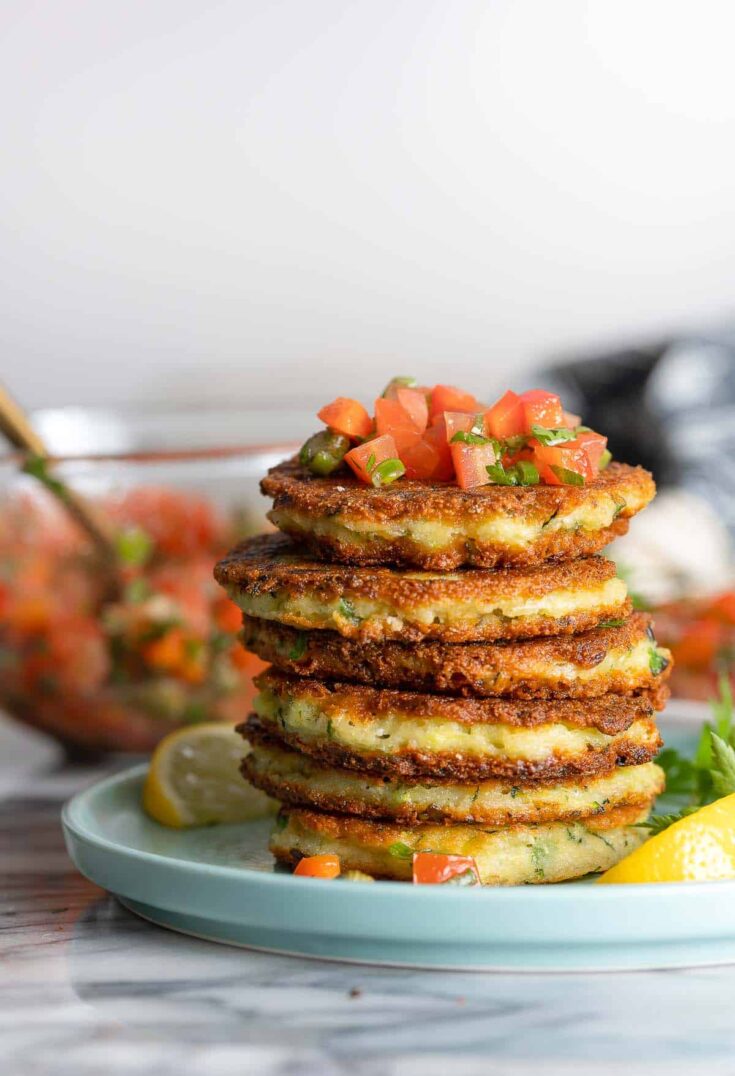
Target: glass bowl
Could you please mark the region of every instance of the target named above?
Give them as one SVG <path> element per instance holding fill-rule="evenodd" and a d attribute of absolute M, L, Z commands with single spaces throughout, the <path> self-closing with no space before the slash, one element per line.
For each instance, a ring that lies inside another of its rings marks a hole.
<path fill-rule="evenodd" d="M 269 467 L 295 451 L 298 441 L 268 442 L 270 431 L 287 431 L 289 437 L 303 437 L 314 421 L 301 413 L 222 411 L 103 411 L 68 409 L 38 413 L 33 420 L 53 455 L 52 475 L 85 496 L 113 526 L 121 565 L 120 577 L 112 594 L 89 541 L 45 487 L 21 470 L 22 458 L 12 453 L 0 458 L 0 709 L 77 750 L 149 751 L 168 732 L 182 724 L 210 720 L 241 721 L 247 716 L 253 693 L 252 678 L 262 664 L 241 648 L 237 637 L 242 617 L 211 577 L 214 562 L 241 537 L 269 528 L 257 483 Z"/>

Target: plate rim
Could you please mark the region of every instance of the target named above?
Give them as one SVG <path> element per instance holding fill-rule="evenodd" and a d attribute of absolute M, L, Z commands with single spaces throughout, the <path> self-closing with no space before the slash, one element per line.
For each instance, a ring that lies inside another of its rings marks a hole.
<path fill-rule="evenodd" d="M 250 884 L 259 885 L 266 889 L 293 887 L 294 893 L 309 891 L 313 893 L 316 886 L 334 891 L 332 880 L 304 878 L 285 873 L 260 871 L 247 866 L 237 867 L 189 860 L 131 847 L 90 830 L 79 816 L 94 799 L 111 789 L 143 778 L 149 763 L 141 763 L 107 776 L 75 794 L 62 806 L 61 821 L 65 832 L 76 840 L 101 851 L 114 854 L 136 863 L 165 864 L 168 869 L 187 873 L 193 871 L 217 879 L 247 879 Z M 399 881 L 381 880 L 378 885 L 369 887 L 371 899 L 389 901 L 397 899 L 433 903 L 462 902 L 471 892 L 471 900 L 502 905 L 516 903 L 522 893 L 522 900 L 569 903 L 579 899 L 583 887 L 573 884 L 524 885 L 516 886 L 484 886 L 480 888 L 429 886 L 416 887 Z M 664 893 L 669 900 L 707 894 L 711 897 L 717 889 L 725 896 L 728 889 L 735 891 L 735 879 L 721 879 L 716 881 L 624 884 L 615 883 L 598 886 L 593 883 L 584 887 L 585 899 L 602 906 L 620 901 L 622 891 L 632 896 L 631 889 L 641 899 L 648 902 L 660 900 Z M 346 897 L 366 892 L 363 886 L 352 886 L 344 890 Z"/>

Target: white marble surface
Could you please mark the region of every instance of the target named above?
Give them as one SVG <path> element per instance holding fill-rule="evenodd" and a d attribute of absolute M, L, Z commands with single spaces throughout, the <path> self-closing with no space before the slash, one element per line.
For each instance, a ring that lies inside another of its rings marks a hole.
<path fill-rule="evenodd" d="M 303 960 L 230 949 L 172 934 L 138 920 L 75 872 L 65 854 L 58 818 L 61 801 L 111 767 L 69 767 L 45 741 L 10 733 L 0 720 L 0 1075 L 11 1076 L 126 1074 L 137 1076 L 334 1076 L 442 1076 L 446 1073 L 510 1076 L 639 1073 L 678 1075 L 735 1073 L 735 968 L 603 975 L 526 975 L 401 971 Z"/>

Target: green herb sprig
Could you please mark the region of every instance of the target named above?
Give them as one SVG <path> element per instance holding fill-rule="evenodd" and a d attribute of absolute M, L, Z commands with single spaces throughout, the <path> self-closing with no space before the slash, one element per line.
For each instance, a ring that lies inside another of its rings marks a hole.
<path fill-rule="evenodd" d="M 729 675 L 723 674 L 719 679 L 718 696 L 710 702 L 714 720 L 703 725 L 694 755 L 691 759 L 671 747 L 661 752 L 656 761 L 665 770 L 668 794 L 686 798 L 688 802 L 676 813 L 656 815 L 640 825 L 655 834 L 662 832 L 669 826 L 719 798 L 735 793 L 735 711 Z"/>

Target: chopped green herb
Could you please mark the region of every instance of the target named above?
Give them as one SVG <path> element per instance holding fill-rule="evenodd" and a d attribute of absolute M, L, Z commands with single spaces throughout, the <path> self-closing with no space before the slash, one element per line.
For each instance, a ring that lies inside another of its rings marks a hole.
<path fill-rule="evenodd" d="M 401 460 L 396 458 L 382 461 L 370 471 L 372 484 L 376 487 L 381 487 L 390 484 L 405 474 L 405 467 Z"/>
<path fill-rule="evenodd" d="M 118 558 L 126 565 L 133 567 L 141 567 L 148 561 L 153 551 L 154 544 L 150 535 L 142 527 L 132 527 L 120 532 L 116 537 L 115 545 Z"/>
<path fill-rule="evenodd" d="M 131 580 L 126 586 L 124 592 L 124 597 L 125 601 L 135 604 L 141 603 L 151 597 L 152 591 L 146 579 L 141 577 Z"/>
<path fill-rule="evenodd" d="M 278 831 L 282 831 L 287 826 L 288 822 L 288 816 L 280 812 L 275 819 L 275 826 Z"/>
<path fill-rule="evenodd" d="M 549 446 L 555 446 L 576 439 L 577 433 L 576 429 L 566 428 L 561 428 L 553 429 L 534 424 L 531 428 L 532 434 L 542 445 Z"/>
<path fill-rule="evenodd" d="M 481 434 L 470 431 L 457 431 L 451 439 L 451 443 L 461 443 L 473 445 L 484 445 L 493 443 L 491 439 Z"/>
<path fill-rule="evenodd" d="M 663 652 L 652 646 L 649 652 L 649 668 L 653 675 L 660 675 L 669 665 L 669 660 Z"/>
<path fill-rule="evenodd" d="M 355 624 L 360 623 L 360 617 L 356 612 L 352 603 L 349 599 L 342 597 L 338 604 L 338 610 L 341 615 Z"/>
<path fill-rule="evenodd" d="M 611 619 L 603 621 L 597 626 L 600 628 L 617 628 L 623 626 L 626 622 L 626 618 L 619 618 L 617 619 Z"/>
<path fill-rule="evenodd" d="M 613 520 L 618 518 L 621 513 L 627 506 L 627 501 L 622 498 L 614 498 L 616 506 L 613 516 Z"/>
<path fill-rule="evenodd" d="M 305 632 L 300 632 L 297 637 L 292 648 L 287 653 L 288 659 L 294 661 L 300 661 L 306 652 L 307 646 L 307 636 Z"/>
<path fill-rule="evenodd" d="M 600 457 L 598 465 L 598 469 L 601 471 L 606 469 L 612 460 L 612 454 L 609 449 L 605 448 Z"/>
<path fill-rule="evenodd" d="M 388 853 L 393 857 L 406 860 L 413 859 L 414 852 L 409 846 L 402 842 L 395 842 L 388 846 Z"/>
<path fill-rule="evenodd" d="M 585 486 L 585 479 L 582 474 L 570 469 L 555 465 L 551 465 L 551 470 L 563 484 L 577 486 Z"/>
<path fill-rule="evenodd" d="M 371 453 L 368 458 L 366 465 L 366 469 L 369 474 L 373 471 L 376 465 L 376 458 L 374 453 Z"/>
<path fill-rule="evenodd" d="M 535 465 L 528 461 L 519 461 L 507 469 L 499 462 L 485 467 L 492 483 L 500 485 L 513 486 L 522 486 L 535 485 L 539 483 L 539 472 Z"/>

